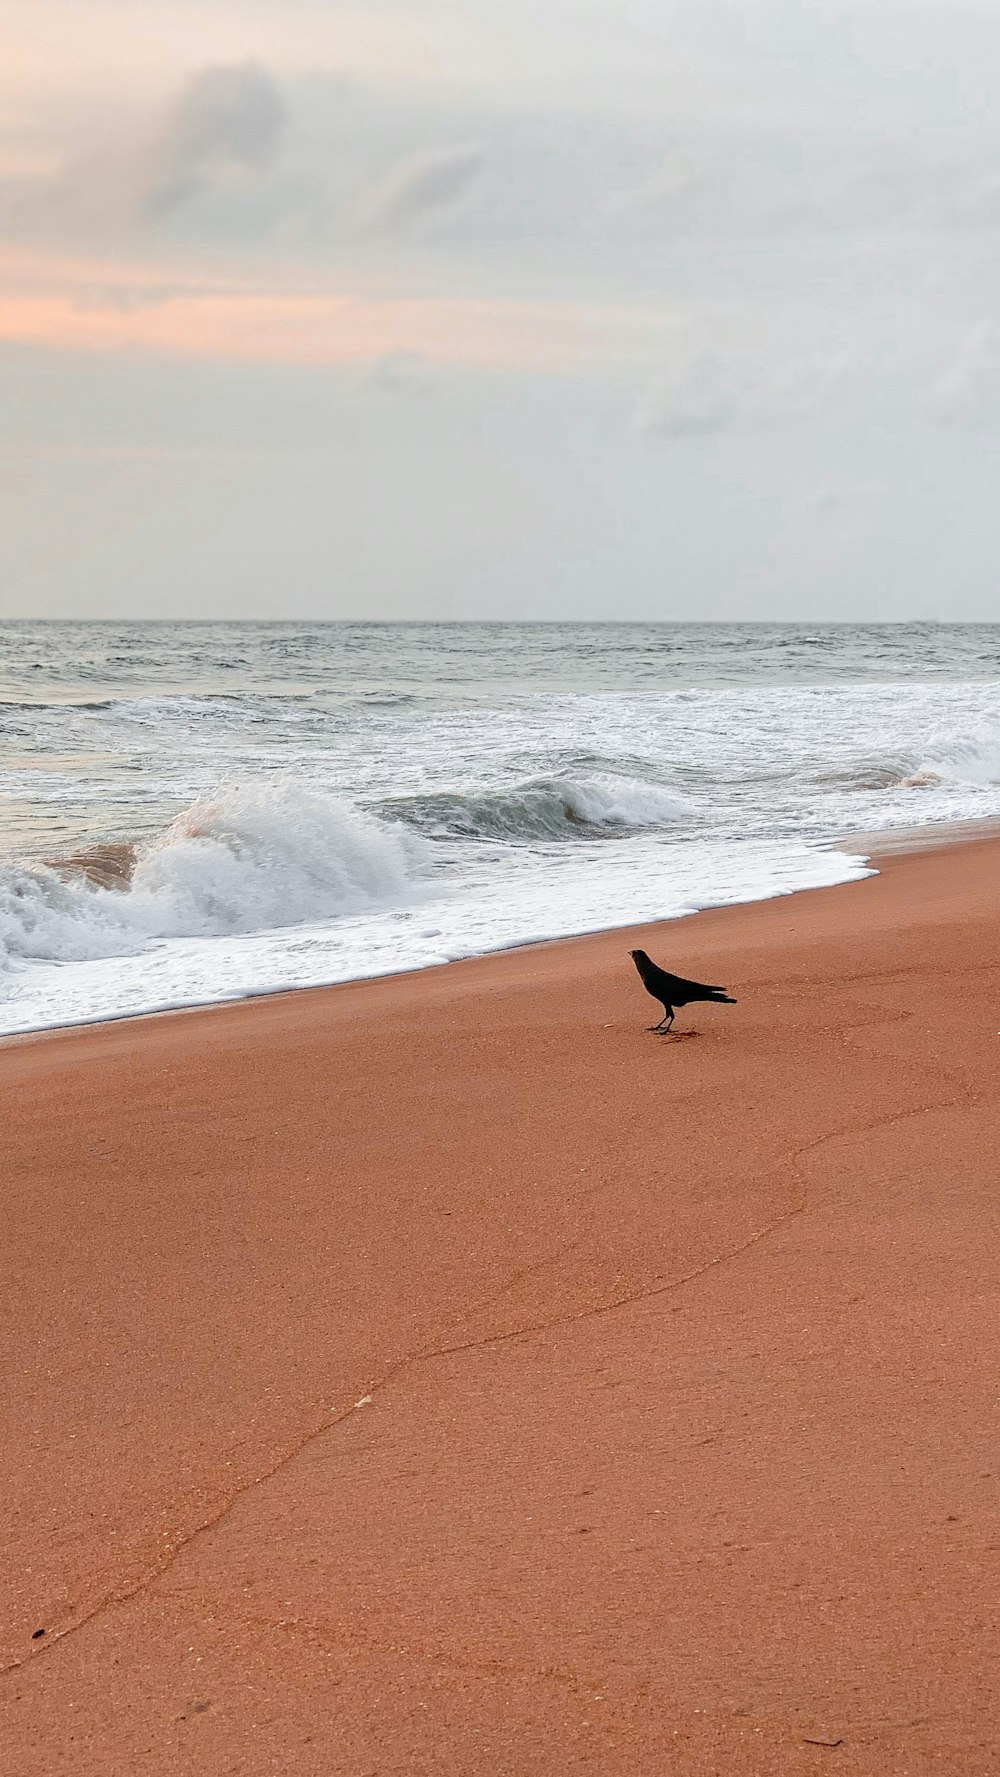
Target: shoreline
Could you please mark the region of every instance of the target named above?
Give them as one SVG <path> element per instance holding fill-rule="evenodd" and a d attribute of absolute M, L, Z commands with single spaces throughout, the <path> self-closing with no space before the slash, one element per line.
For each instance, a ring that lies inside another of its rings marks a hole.
<path fill-rule="evenodd" d="M 963 844 L 1000 835 L 1000 816 L 985 816 L 972 820 L 927 823 L 923 826 L 892 828 L 842 834 L 835 842 L 835 848 L 846 850 L 852 855 L 869 855 L 865 848 L 870 848 L 870 859 L 875 860 L 912 852 L 931 851 L 955 844 Z"/>
<path fill-rule="evenodd" d="M 301 994 L 320 993 L 363 984 L 407 978 L 454 968 L 487 957 L 521 954 L 549 946 L 582 942 L 614 932 L 655 932 L 661 928 L 673 928 L 709 913 L 856 886 L 878 874 L 887 859 L 1000 836 L 1000 817 L 984 817 L 980 820 L 931 824 L 927 826 L 841 835 L 827 849 L 845 852 L 870 866 L 866 875 L 851 882 L 809 886 L 755 900 L 704 908 L 670 918 L 598 927 L 588 931 L 530 940 L 493 950 L 385 974 L 253 990 L 214 1000 L 199 1000 L 134 1012 L 113 1013 L 99 1019 L 87 1019 L 22 1031 L 0 1032 L 0 1049 L 47 1037 L 100 1029 L 106 1025 L 132 1024 L 147 1020 L 218 1010 Z"/>
<path fill-rule="evenodd" d="M 351 983 L 6 1040 L 2 1089 L 8 1286 L 0 1301 L 13 1411 L 0 1462 L 9 1521 L 0 1634 L 0 1732 L 19 1777 L 116 1777 L 123 1771 L 281 1770 L 283 1777 L 524 1777 L 807 1774 L 832 1761 L 850 1777 L 985 1777 L 997 1764 L 995 1369 L 1000 1356 L 996 1190 L 1000 836 L 883 857 L 882 873 L 858 882 Z M 683 972 L 726 983 L 739 1005 L 689 1008 L 680 1021 L 698 1040 L 657 1039 L 623 939 L 632 931 Z"/>
<path fill-rule="evenodd" d="M 265 987 L 213 1000 L 198 1000 L 133 1012 L 117 1012 L 98 1019 L 87 1019 L 22 1031 L 0 1032 L 0 1056 L 4 1048 L 41 1039 L 97 1031 L 107 1026 L 130 1025 L 150 1020 L 214 1012 L 298 996 L 330 993 L 339 990 L 424 977 L 494 958 L 527 954 L 552 947 L 581 943 L 618 933 L 652 933 L 681 926 L 706 914 L 829 892 L 833 889 L 857 887 L 879 873 L 874 855 L 863 860 L 872 867 L 861 877 L 845 882 L 804 887 L 754 900 L 707 907 L 666 918 L 608 926 L 535 939 L 410 968 L 373 975 L 278 987 Z"/>

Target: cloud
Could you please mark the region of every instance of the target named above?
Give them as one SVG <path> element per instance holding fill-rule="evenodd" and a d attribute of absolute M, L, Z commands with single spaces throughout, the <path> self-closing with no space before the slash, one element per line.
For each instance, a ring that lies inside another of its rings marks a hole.
<path fill-rule="evenodd" d="M 47 164 L 0 172 L 0 238 L 56 243 L 109 242 L 142 235 L 202 242 L 220 254 L 254 243 L 320 259 L 344 258 L 356 244 L 418 234 L 420 224 L 454 220 L 488 157 L 486 146 L 471 138 L 469 109 L 403 101 L 382 89 L 365 90 L 327 69 L 282 79 L 256 61 L 204 66 L 165 105 L 151 111 L 124 106 L 80 131 L 68 155 L 63 144 Z M 523 165 L 514 170 L 514 206 L 538 186 L 538 155 L 529 130 Z M 500 156 L 492 201 L 507 189 L 509 169 Z M 484 126 L 494 140 L 501 127 L 495 118 Z"/>
<path fill-rule="evenodd" d="M 482 167 L 484 156 L 482 149 L 473 143 L 413 154 L 398 165 L 371 201 L 369 215 L 371 226 L 379 230 L 391 231 L 451 209 L 458 203 Z"/>
<path fill-rule="evenodd" d="M 385 353 L 369 367 L 364 378 L 364 389 L 378 396 L 399 397 L 425 393 L 430 386 L 434 368 L 426 353 L 401 349 Z"/>
<path fill-rule="evenodd" d="M 721 433 L 734 423 L 744 391 L 743 379 L 732 364 L 714 356 L 703 356 L 672 381 L 657 380 L 641 396 L 635 418 L 635 427 L 641 434 L 655 438 Z"/>
<path fill-rule="evenodd" d="M 0 341 L 71 352 L 267 364 L 368 366 L 373 387 L 385 393 L 417 392 L 435 365 L 559 375 L 619 360 L 662 359 L 665 329 L 660 311 L 589 306 L 583 303 L 465 297 L 367 295 L 334 283 L 322 287 L 314 278 L 269 280 L 253 274 L 207 279 L 195 273 L 166 283 L 156 262 L 116 267 L 109 262 L 0 249 Z"/>
<path fill-rule="evenodd" d="M 847 383 L 849 363 L 845 355 L 818 355 L 755 363 L 750 358 L 705 353 L 672 378 L 657 378 L 640 397 L 633 426 L 641 435 L 657 438 L 718 434 L 732 430 L 748 431 L 788 426 L 821 413 L 841 392 Z"/>
<path fill-rule="evenodd" d="M 236 218 L 266 202 L 284 141 L 289 113 L 282 90 L 265 69 L 252 62 L 203 68 L 182 87 L 168 108 L 142 118 L 129 110 L 110 114 L 99 134 L 94 129 L 61 164 L 0 178 L 0 237 L 20 241 L 110 242 L 159 223 L 169 223 L 200 200 L 218 199 L 208 212 L 216 228 L 228 207 Z"/>
<path fill-rule="evenodd" d="M 971 427 L 989 426 L 1000 418 L 1000 329 L 991 324 L 981 324 L 970 333 L 951 367 L 932 389 L 928 403 L 929 416 L 942 426 Z"/>
<path fill-rule="evenodd" d="M 765 367 L 751 382 L 740 408 L 741 421 L 749 427 L 781 426 L 817 415 L 827 408 L 846 387 L 851 363 L 845 353 L 828 356 L 799 357 Z"/>
<path fill-rule="evenodd" d="M 114 311 L 126 315 L 148 308 L 155 308 L 191 295 L 190 286 L 178 283 L 137 283 L 116 282 L 106 283 L 84 284 L 76 290 L 72 298 L 74 308 L 81 313 Z"/>
<path fill-rule="evenodd" d="M 774 258 L 820 237 L 846 263 L 849 238 L 907 240 L 912 233 L 991 229 L 998 213 L 995 148 L 972 136 L 963 146 L 929 132 L 859 132 L 850 117 L 825 130 L 791 129 L 778 113 L 765 131 L 742 111 L 689 114 L 668 106 L 657 116 L 603 117 L 599 111 L 545 109 L 498 92 L 476 96 L 429 81 L 403 89 L 318 64 L 294 72 L 277 60 L 213 62 L 189 78 L 166 107 L 150 111 L 145 94 L 42 130 L 27 160 L 11 136 L 6 173 L 0 161 L 0 234 L 66 244 L 159 234 L 225 255 L 254 247 L 322 264 L 380 252 L 386 264 L 445 236 L 475 276 L 483 266 L 476 250 L 517 252 L 517 275 L 563 276 L 570 287 L 594 289 L 687 271 L 649 256 L 666 247 L 717 257 L 719 243 L 763 244 Z"/>
<path fill-rule="evenodd" d="M 289 116 L 280 88 L 264 69 L 252 62 L 235 65 L 203 68 L 181 91 L 165 119 L 163 129 L 149 151 L 137 197 L 140 210 L 151 217 L 171 212 L 202 192 L 209 184 L 234 172 L 248 174 L 264 171 L 274 163 Z"/>

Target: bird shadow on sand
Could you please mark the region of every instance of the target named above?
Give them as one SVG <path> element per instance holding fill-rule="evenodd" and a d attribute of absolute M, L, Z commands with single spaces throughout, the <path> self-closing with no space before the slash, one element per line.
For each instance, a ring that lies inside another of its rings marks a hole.
<path fill-rule="evenodd" d="M 668 1040 L 672 1043 L 697 1038 L 703 1033 L 693 1030 L 688 1031 L 672 1032 L 655 1032 L 650 1034 L 657 1034 L 660 1038 Z"/>

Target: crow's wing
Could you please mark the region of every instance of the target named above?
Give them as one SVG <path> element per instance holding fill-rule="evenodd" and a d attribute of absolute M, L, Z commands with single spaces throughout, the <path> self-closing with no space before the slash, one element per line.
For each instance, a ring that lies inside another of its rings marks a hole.
<path fill-rule="evenodd" d="M 725 993 L 726 989 L 667 974 L 661 970 L 664 988 L 668 987 L 679 994 L 686 993 L 702 994 Z"/>

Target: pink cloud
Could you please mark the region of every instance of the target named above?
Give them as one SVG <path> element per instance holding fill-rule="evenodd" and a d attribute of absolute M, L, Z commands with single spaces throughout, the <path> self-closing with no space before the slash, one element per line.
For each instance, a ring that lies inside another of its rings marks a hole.
<path fill-rule="evenodd" d="M 563 372 L 587 364 L 613 363 L 657 349 L 672 326 L 662 312 L 571 303 L 429 297 L 380 298 L 339 290 L 260 288 L 234 280 L 164 279 L 162 269 L 31 255 L 18 263 L 8 254 L 0 297 L 0 339 L 52 349 L 299 365 L 345 365 L 415 352 L 430 362 L 491 369 Z"/>

